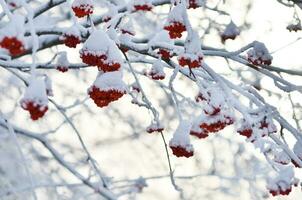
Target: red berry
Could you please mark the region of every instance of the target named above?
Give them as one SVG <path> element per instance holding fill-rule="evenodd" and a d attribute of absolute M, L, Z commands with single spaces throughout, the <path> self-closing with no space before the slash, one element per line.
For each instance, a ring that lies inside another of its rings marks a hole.
<path fill-rule="evenodd" d="M 180 38 L 182 37 L 182 32 L 186 31 L 186 28 L 184 24 L 180 22 L 174 22 L 176 21 L 172 22 L 168 25 L 163 28 L 169 32 L 169 35 L 171 39 Z"/>
<path fill-rule="evenodd" d="M 170 148 L 171 148 L 174 155 L 178 157 L 188 157 L 186 158 L 193 156 L 194 152 L 186 149 L 185 147 L 179 146 L 171 146 L 170 144 Z"/>
<path fill-rule="evenodd" d="M 17 56 L 25 52 L 25 48 L 23 42 L 19 40 L 19 39 L 15 37 L 11 37 L 5 36 L 0 43 L 0 46 L 3 48 L 7 49 L 12 56 Z"/>
<path fill-rule="evenodd" d="M 94 86 L 89 90 L 88 94 L 93 100 L 98 107 L 104 107 L 108 105 L 110 103 L 117 100 L 122 97 L 125 93 L 124 91 L 115 90 L 115 89 L 106 90 L 102 90 Z"/>
<path fill-rule="evenodd" d="M 69 35 L 65 34 L 63 36 L 63 41 L 66 46 L 72 48 L 76 48 L 77 44 L 80 44 L 81 42 L 81 38 L 79 36 L 68 34 Z"/>
<path fill-rule="evenodd" d="M 36 120 L 44 116 L 45 113 L 48 109 L 49 108 L 45 105 L 41 105 L 35 102 L 31 101 L 24 101 L 26 102 L 21 102 L 21 105 L 24 110 L 28 110 L 30 114 L 30 116 L 32 120 Z"/>

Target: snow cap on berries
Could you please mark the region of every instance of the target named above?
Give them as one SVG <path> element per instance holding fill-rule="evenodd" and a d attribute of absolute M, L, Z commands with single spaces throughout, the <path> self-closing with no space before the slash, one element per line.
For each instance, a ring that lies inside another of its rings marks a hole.
<path fill-rule="evenodd" d="M 178 60 L 180 65 L 183 66 L 188 65 L 189 68 L 196 68 L 201 66 L 202 64 L 204 55 L 203 54 L 201 48 L 201 44 L 199 36 L 197 32 L 193 31 L 187 36 L 187 37 L 185 41 L 184 48 L 185 49 L 184 53 L 179 55 Z"/>
<path fill-rule="evenodd" d="M 135 11 L 148 11 L 152 10 L 153 6 L 152 4 L 152 0 L 132 0 L 132 10 Z"/>
<path fill-rule="evenodd" d="M 184 120 L 182 122 L 181 120 L 176 130 L 173 135 L 173 138 L 170 140 L 169 145 L 173 152 L 173 154 L 177 156 L 178 157 L 189 157 L 193 156 L 193 152 L 194 150 L 192 144 L 191 145 L 189 136 L 192 124 L 191 125 L 190 121 Z"/>
<path fill-rule="evenodd" d="M 114 101 L 116 101 L 123 96 L 126 92 L 127 87 L 125 83 L 122 80 L 122 73 L 118 71 L 112 71 L 114 72 L 99 73 L 93 85 L 88 89 L 88 93 L 98 107 L 103 107 Z"/>
<path fill-rule="evenodd" d="M 28 110 L 32 119 L 36 120 L 42 117 L 48 109 L 48 105 L 47 107 L 48 102 L 47 93 L 46 89 L 45 82 L 42 78 L 32 77 L 30 78 L 29 84 L 25 91 L 23 98 L 20 101 L 21 106 L 24 110 Z"/>
<path fill-rule="evenodd" d="M 264 44 L 265 43 L 263 43 L 256 41 L 255 41 L 252 49 L 250 49 L 247 53 L 248 61 L 255 65 L 259 65 L 263 64 L 266 65 L 270 65 L 272 61 L 273 57 L 270 54 L 268 50 Z"/>
<path fill-rule="evenodd" d="M 0 31 L 0 47 L 1 47 L 5 49 L 13 56 L 17 56 L 25 52 L 26 44 L 24 36 L 25 29 L 24 31 L 24 25 L 25 21 L 24 16 L 16 14 L 14 14 L 11 21 L 3 28 Z"/>
<path fill-rule="evenodd" d="M 82 39 L 80 30 L 79 29 L 77 26 L 71 26 L 71 27 L 65 30 L 63 34 L 60 38 L 62 41 L 63 39 L 64 44 L 69 47 L 74 48 L 78 45 L 77 44 L 81 43 L 81 39 Z"/>
<path fill-rule="evenodd" d="M 153 64 L 151 69 L 148 74 L 152 79 L 157 80 L 161 80 L 165 78 L 165 74 L 161 60 L 156 60 Z"/>
<path fill-rule="evenodd" d="M 123 82 L 122 77 L 122 73 L 119 71 L 116 71 L 112 72 L 107 72 L 102 74 L 100 73 L 94 82 L 93 85 L 98 88 L 105 91 L 108 90 L 114 89 L 119 91 L 124 92 L 126 91 L 127 85 Z"/>
<path fill-rule="evenodd" d="M 64 51 L 62 53 L 61 51 L 58 55 L 56 66 L 56 69 L 62 72 L 64 72 L 68 71 L 68 68 L 70 64 L 67 57 L 67 53 Z"/>
<path fill-rule="evenodd" d="M 80 52 L 83 62 L 89 65 L 98 66 L 100 70 L 104 71 L 105 72 L 110 71 L 114 71 L 118 70 L 121 66 L 123 61 L 122 58 L 121 53 L 118 48 L 114 41 L 111 39 L 109 37 L 103 30 L 95 30 L 89 37 L 84 44 L 84 45 Z"/>
<path fill-rule="evenodd" d="M 48 100 L 46 90 L 45 82 L 42 78 L 32 77 L 29 82 L 29 84 L 25 91 L 22 101 L 25 100 L 31 100 L 42 105 L 46 105 L 48 104 Z"/>
<path fill-rule="evenodd" d="M 184 17 L 185 7 L 180 4 L 178 4 L 170 11 L 166 22 L 165 21 L 164 29 L 168 31 L 171 39 L 180 38 L 181 38 L 182 34 L 182 32 L 186 31 L 186 27 L 184 21 Z"/>
<path fill-rule="evenodd" d="M 107 34 L 102 30 L 97 30 L 93 32 L 86 41 L 83 46 L 83 50 L 87 50 L 93 52 L 96 56 L 98 55 L 102 55 L 104 54 L 108 56 L 108 59 L 114 60 L 120 62 L 122 62 L 121 55 L 116 45 L 113 40 L 111 40 Z M 108 55 L 107 53 L 108 51 Z"/>
<path fill-rule="evenodd" d="M 280 164 L 285 165 L 289 164 L 291 160 L 289 156 L 285 153 L 287 152 L 283 152 L 285 151 L 281 149 L 275 149 L 273 152 L 274 158 L 273 158 L 275 162 L 279 163 Z"/>
<path fill-rule="evenodd" d="M 278 172 L 270 176 L 267 181 L 267 188 L 272 195 L 274 196 L 281 195 L 287 195 L 291 192 L 292 188 L 293 185 L 297 185 L 299 181 L 299 180 L 294 177 L 294 173 L 293 168 L 289 167 L 282 167 Z"/>
<path fill-rule="evenodd" d="M 220 36 L 221 36 L 221 39 L 223 43 L 228 39 L 232 39 L 233 40 L 240 34 L 240 30 L 239 29 L 233 21 L 231 21 L 226 27 L 224 31 L 223 32 Z"/>

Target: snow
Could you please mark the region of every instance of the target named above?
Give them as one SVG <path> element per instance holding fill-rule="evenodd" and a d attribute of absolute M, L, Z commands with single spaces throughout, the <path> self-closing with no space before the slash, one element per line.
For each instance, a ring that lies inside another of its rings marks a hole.
<path fill-rule="evenodd" d="M 294 178 L 294 172 L 292 167 L 284 167 L 280 166 L 280 171 L 277 172 L 279 173 L 272 174 L 271 177 L 268 178 L 267 183 L 267 188 L 270 190 L 279 190 L 279 187 L 281 187 L 281 190 L 284 191 L 289 188 L 293 185 L 297 183 L 297 179 Z"/>
<path fill-rule="evenodd" d="M 289 156 L 282 150 L 275 150 L 273 151 L 274 157 L 274 161 L 280 163 L 288 164 L 291 160 Z"/>
<path fill-rule="evenodd" d="M 263 60 L 272 60 L 272 56 L 270 55 L 268 50 L 265 45 L 266 44 L 256 41 L 255 40 L 253 47 L 253 49 L 251 49 L 247 52 L 248 56 L 249 57 L 255 59 L 261 58 Z"/>
<path fill-rule="evenodd" d="M 8 23 L 5 27 L 0 30 L 0 39 L 5 36 L 15 37 L 19 37 L 17 38 L 20 39 L 24 38 L 24 33 L 25 31 L 24 26 L 25 20 L 24 16 L 18 14 L 14 14 L 12 17 L 13 20 Z"/>
<path fill-rule="evenodd" d="M 176 146 L 174 147 L 180 146 L 184 148 L 188 151 L 193 151 L 193 146 L 191 145 L 189 136 L 192 125 L 190 121 L 186 120 L 182 120 L 184 121 L 180 121 L 178 126 L 176 130 L 173 135 L 173 137 L 170 141 L 169 145 L 172 146 Z"/>
<path fill-rule="evenodd" d="M 193 31 L 189 33 L 185 41 L 184 48 L 185 48 L 185 52 L 189 54 L 193 54 L 198 56 L 202 56 L 203 58 L 203 54 L 201 50 L 201 42 L 198 33 L 195 31 Z"/>
<path fill-rule="evenodd" d="M 86 41 L 83 46 L 83 48 L 81 51 L 85 53 L 86 51 L 96 56 L 105 55 L 108 57 L 108 62 L 112 61 L 122 63 L 122 58 L 121 53 L 114 41 L 110 39 L 106 33 L 102 30 L 95 30 L 89 37 Z"/>
<path fill-rule="evenodd" d="M 93 85 L 101 90 L 105 91 L 112 90 L 117 90 L 123 92 L 125 92 L 127 88 L 126 84 L 123 82 L 122 77 L 122 73 L 119 71 L 116 71 L 112 72 L 107 72 L 102 74 L 100 73 L 97 77 Z"/>
<path fill-rule="evenodd" d="M 93 6 L 94 5 L 92 0 L 74 0 L 72 4 L 72 7 L 78 7 L 86 5 Z M 86 8 L 88 8 L 87 6 Z"/>
<path fill-rule="evenodd" d="M 79 38 L 81 38 L 81 33 L 78 27 L 74 25 L 64 31 L 64 35 L 71 36 L 75 36 Z"/>
<path fill-rule="evenodd" d="M 21 103 L 29 101 L 32 101 L 40 105 L 42 105 L 46 106 L 48 103 L 48 99 L 47 95 L 46 90 L 45 80 L 39 77 L 31 77 L 29 83 L 29 84 L 25 91 L 23 98 L 21 99 Z"/>
<path fill-rule="evenodd" d="M 166 44 L 170 45 L 174 45 L 174 41 L 170 39 L 170 37 L 167 31 L 163 30 L 162 30 L 156 34 L 155 35 L 149 42 L 148 45 L 150 46 L 154 46 L 159 45 L 163 46 Z M 164 45 L 162 45 L 163 43 Z"/>
<path fill-rule="evenodd" d="M 296 142 L 293 149 L 294 153 L 296 154 L 298 158 L 302 159 L 302 147 L 301 143 L 297 142 Z"/>
<path fill-rule="evenodd" d="M 159 76 L 165 76 L 165 73 L 163 67 L 163 62 L 162 64 L 161 60 L 157 60 L 153 63 L 150 73 L 153 73 Z"/>
<path fill-rule="evenodd" d="M 52 82 L 50 78 L 48 77 L 50 76 L 45 75 L 45 78 L 44 78 L 46 90 L 48 96 L 54 96 L 52 86 Z"/>
<path fill-rule="evenodd" d="M 172 22 L 179 22 L 183 23 L 184 19 L 184 17 L 185 7 L 180 4 L 177 5 L 171 9 L 171 10 L 168 16 L 167 20 L 166 25 L 168 25 Z"/>
<path fill-rule="evenodd" d="M 236 36 L 240 34 L 240 32 L 239 28 L 235 25 L 233 21 L 231 21 L 226 27 L 223 33 L 222 34 L 222 35 L 229 36 Z"/>
<path fill-rule="evenodd" d="M 70 64 L 67 57 L 67 52 L 63 51 L 64 52 L 60 52 L 58 55 L 57 64 L 57 66 L 65 67 L 68 67 Z"/>

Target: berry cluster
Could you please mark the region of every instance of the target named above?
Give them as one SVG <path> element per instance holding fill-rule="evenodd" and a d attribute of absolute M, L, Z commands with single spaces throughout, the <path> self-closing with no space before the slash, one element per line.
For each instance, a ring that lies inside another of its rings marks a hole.
<path fill-rule="evenodd" d="M 37 119 L 42 118 L 48 109 L 48 107 L 44 105 L 40 105 L 39 103 L 32 101 L 22 101 L 21 103 L 21 107 L 25 110 L 29 111 L 31 119 L 34 120 L 39 120 Z"/>
<path fill-rule="evenodd" d="M 185 49 L 184 53 L 180 54 L 178 57 L 178 59 L 179 65 L 183 67 L 187 65 L 190 69 L 193 68 L 197 68 L 202 66 L 204 56 L 201 50 L 201 45 L 199 37 L 197 32 L 192 32 L 192 33 L 188 35 L 185 41 L 184 47 Z"/>
<path fill-rule="evenodd" d="M 191 123 L 188 121 L 181 121 L 176 130 L 174 134 L 172 139 L 170 140 L 169 145 L 174 155 L 178 157 L 188 157 L 186 158 L 193 156 L 194 152 L 193 146 L 190 143 L 189 135 L 191 127 Z"/>
<path fill-rule="evenodd" d="M 24 44 L 21 40 L 16 37 L 12 36 L 14 37 L 4 36 L 0 42 L 0 46 L 5 49 L 7 49 L 12 56 L 17 56 L 25 52 L 25 49 Z"/>
<path fill-rule="evenodd" d="M 83 62 L 89 65 L 93 66 L 97 66 L 100 71 L 106 72 L 110 72 L 119 70 L 121 66 L 121 61 L 118 56 L 119 55 L 119 51 L 116 45 L 107 35 L 107 34 L 100 30 L 97 30 L 92 33 L 89 37 L 84 44 L 83 48 L 80 51 L 80 56 Z M 98 39 L 102 37 L 102 40 Z"/>
<path fill-rule="evenodd" d="M 94 8 L 92 0 L 74 0 L 73 4 L 72 5 L 72 10 L 73 10 L 75 15 L 80 18 L 87 16 L 93 13 L 93 10 Z"/>
<path fill-rule="evenodd" d="M 168 31 L 171 39 L 180 38 L 182 37 L 182 34 L 185 30 L 186 32 L 186 27 L 184 23 L 184 19 L 183 15 L 184 11 L 182 6 L 180 5 L 176 5 L 169 13 L 167 20 L 166 24 L 165 22 L 164 30 Z"/>
<path fill-rule="evenodd" d="M 234 40 L 240 33 L 240 31 L 238 27 L 232 22 L 234 21 L 231 21 L 226 27 L 224 31 L 220 35 L 222 43 L 226 43 L 224 42 L 229 39 Z"/>
<path fill-rule="evenodd" d="M 64 32 L 60 39 L 63 41 L 66 46 L 72 48 L 76 48 L 77 45 L 81 43 L 81 34 L 79 30 L 75 27 L 74 26 L 68 29 L 68 30 Z"/>
<path fill-rule="evenodd" d="M 98 107 L 104 107 L 108 105 L 110 103 L 117 100 L 123 96 L 126 92 L 126 87 L 122 80 L 122 76 L 121 72 L 117 71 L 112 72 L 100 73 L 92 86 L 88 89 L 88 93 L 90 97 L 95 103 Z"/>
<path fill-rule="evenodd" d="M 121 91 L 113 89 L 105 90 L 100 90 L 102 89 L 95 87 L 97 86 L 92 86 L 92 88 L 90 88 L 88 93 L 90 97 L 91 98 L 92 98 L 95 103 L 98 107 L 104 107 L 108 105 L 110 103 L 117 100 L 122 97 L 125 93 L 125 91 Z"/>
<path fill-rule="evenodd" d="M 254 65 L 270 65 L 272 62 L 272 57 L 269 53 L 267 49 L 263 43 L 259 42 L 254 42 L 254 47 L 247 52 L 247 57 L 248 61 Z"/>
<path fill-rule="evenodd" d="M 145 74 L 150 77 L 154 80 L 163 80 L 165 77 L 165 72 L 164 72 L 162 64 L 160 60 L 158 60 L 154 62 L 150 71 Z"/>
<path fill-rule="evenodd" d="M 27 88 L 26 87 L 25 93 L 23 97 L 20 101 L 21 106 L 23 109 L 28 111 L 32 120 L 37 120 L 40 118 L 42 118 L 48 109 L 48 105 L 47 107 L 48 102 L 47 93 L 47 89 L 49 90 L 48 94 L 50 95 L 52 94 L 52 90 L 49 84 L 50 84 L 49 81 L 47 85 L 48 87 L 46 89 L 46 79 L 36 78 L 38 77 L 32 77 Z"/>

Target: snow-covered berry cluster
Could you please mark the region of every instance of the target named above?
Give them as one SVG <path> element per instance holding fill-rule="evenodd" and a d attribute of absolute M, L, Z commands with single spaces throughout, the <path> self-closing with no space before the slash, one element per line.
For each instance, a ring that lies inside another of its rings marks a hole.
<path fill-rule="evenodd" d="M 301 31 L 302 29 L 301 22 L 299 21 L 298 23 L 294 24 L 290 24 L 286 27 L 288 31 L 289 30 L 290 32 L 295 31 L 293 32 Z"/>
<path fill-rule="evenodd" d="M 119 49 L 118 48 L 114 42 L 114 41 L 110 39 L 104 31 L 100 30 L 95 30 L 89 37 L 85 42 L 82 49 L 80 51 L 80 55 L 82 59 L 83 62 L 89 65 L 93 66 L 97 66 L 100 71 L 107 72 L 116 71 L 120 69 L 122 62 Z"/>
<path fill-rule="evenodd" d="M 202 66 L 204 56 L 201 49 L 201 43 L 197 32 L 191 32 L 186 39 L 184 46 L 184 53 L 180 54 L 178 57 L 178 59 L 179 65 L 183 67 L 187 65 L 190 69 L 193 68 L 197 68 Z"/>
<path fill-rule="evenodd" d="M 67 53 L 65 52 L 60 52 L 58 55 L 56 66 L 56 69 L 59 71 L 63 72 L 63 73 L 68 71 L 69 63 L 67 56 Z"/>
<path fill-rule="evenodd" d="M 133 0 L 133 9 L 131 10 L 138 11 L 151 11 L 153 7 L 153 6 L 150 0 Z"/>
<path fill-rule="evenodd" d="M 169 35 L 171 39 L 180 38 L 182 37 L 182 33 L 187 30 L 184 22 L 184 6 L 183 8 L 180 4 L 178 5 L 177 5 L 173 8 L 172 9 L 169 14 L 166 22 L 164 26 L 164 29 L 169 32 Z"/>
<path fill-rule="evenodd" d="M 203 91 L 200 91 L 196 99 L 199 102 L 203 102 L 203 113 L 199 117 L 195 119 L 190 134 L 195 136 L 199 138 L 206 138 L 210 133 L 214 133 L 219 131 L 225 128 L 225 127 L 234 123 L 234 117 L 231 110 L 228 108 L 226 100 L 223 95 L 223 93 L 220 89 L 215 86 L 211 86 Z"/>
<path fill-rule="evenodd" d="M 174 41 L 169 37 L 169 34 L 165 31 L 163 30 L 159 32 L 150 40 L 149 45 L 149 46 L 157 48 L 155 47 L 159 46 L 166 46 L 164 45 L 172 46 L 174 45 Z M 170 50 L 162 47 L 158 49 L 157 53 L 160 57 L 160 58 L 164 60 L 169 60 L 172 56 L 173 58 L 173 52 Z"/>
<path fill-rule="evenodd" d="M 272 196 L 283 195 L 288 195 L 292 190 L 292 186 L 297 186 L 299 182 L 299 180 L 294 177 L 294 172 L 292 168 L 288 167 L 285 167 L 281 169 L 280 170 L 277 174 L 272 177 L 271 176 L 267 182 L 267 188 L 271 194 Z"/>
<path fill-rule="evenodd" d="M 77 45 L 81 43 L 81 34 L 78 28 L 74 26 L 71 27 L 65 31 L 61 37 L 60 38 L 64 43 L 67 47 L 74 48 L 76 48 Z"/>
<path fill-rule="evenodd" d="M 153 64 L 151 70 L 148 72 L 146 72 L 146 75 L 150 77 L 154 80 L 161 80 L 165 78 L 165 73 L 163 69 L 163 65 L 161 61 L 162 60 L 156 60 Z"/>
<path fill-rule="evenodd" d="M 74 0 L 72 4 L 72 9 L 75 15 L 80 18 L 87 16 L 93 13 L 94 6 L 92 0 Z"/>
<path fill-rule="evenodd" d="M 20 15 L 16 14 L 12 16 L 13 21 L 12 19 L 4 28 L 0 30 L 0 47 L 7 50 L 11 56 L 16 56 L 20 55 L 25 52 L 26 48 L 24 34 L 24 17 Z"/>
<path fill-rule="evenodd" d="M 240 32 L 239 28 L 235 25 L 233 21 L 231 21 L 226 27 L 225 29 L 220 35 L 222 43 L 226 43 L 224 42 L 229 39 L 234 40 L 240 33 Z"/>
<path fill-rule="evenodd" d="M 256 41 L 255 41 L 252 49 L 250 49 L 247 53 L 247 57 L 248 61 L 254 65 L 269 65 L 272 63 L 272 59 L 273 59 L 265 45 L 263 43 Z"/>
<path fill-rule="evenodd" d="M 250 123 L 249 123 L 244 119 L 240 121 L 241 127 L 238 128 L 237 131 L 240 135 L 247 137 L 251 142 L 255 142 L 255 138 L 261 137 L 265 137 L 269 135 L 269 134 L 276 133 L 277 131 L 277 129 L 275 125 L 274 124 L 272 119 L 266 116 L 264 116 L 261 120 L 257 119 L 258 117 L 259 116 L 255 116 L 254 122 Z"/>
<path fill-rule="evenodd" d="M 123 96 L 126 92 L 126 86 L 124 82 L 122 80 L 122 73 L 119 71 L 113 71 L 115 72 L 110 72 L 102 73 L 100 72 L 93 84 L 88 90 L 88 93 L 90 97 L 95 103 L 98 107 L 104 107 L 108 105 L 110 103 L 117 100 Z"/>
<path fill-rule="evenodd" d="M 190 142 L 189 134 L 192 125 L 191 124 L 189 121 L 184 120 L 180 122 L 176 130 L 173 135 L 173 138 L 170 140 L 169 145 L 172 150 L 173 154 L 178 157 L 188 157 L 186 158 L 193 156 L 194 152 L 194 150 L 192 145 Z"/>
<path fill-rule="evenodd" d="M 26 87 L 25 93 L 23 97 L 20 101 L 21 106 L 23 109 L 28 111 L 32 120 L 37 120 L 42 117 L 43 117 L 47 110 L 48 110 L 48 105 L 47 107 L 48 102 L 47 93 L 45 82 L 42 78 L 32 77 L 27 88 Z"/>

